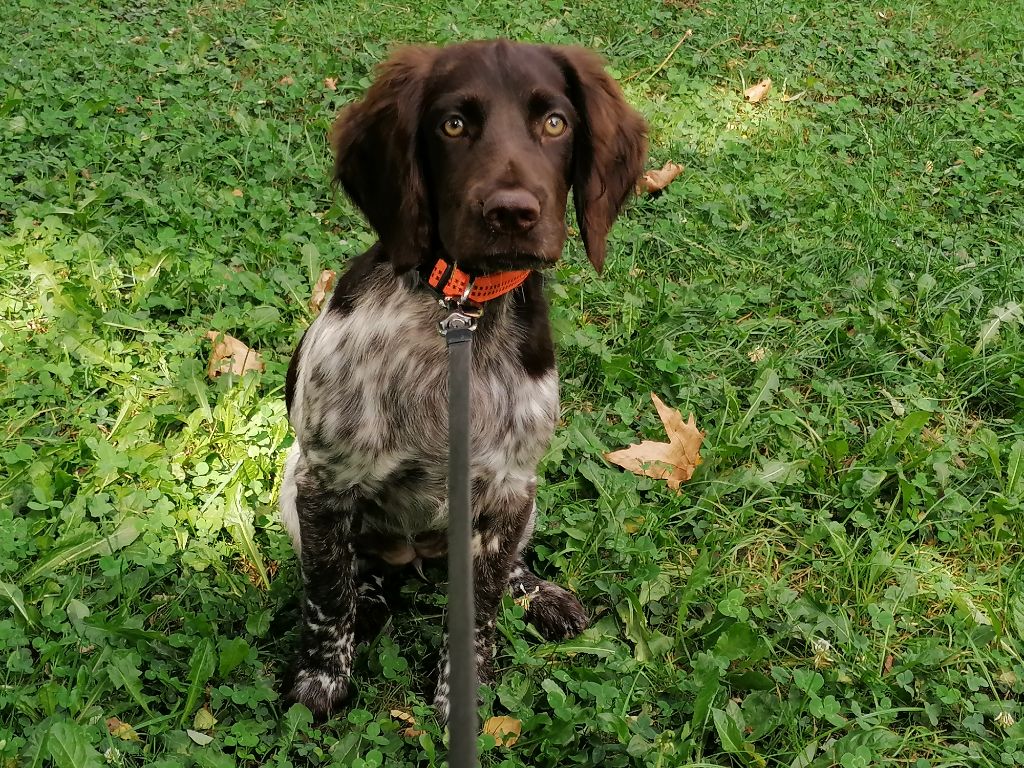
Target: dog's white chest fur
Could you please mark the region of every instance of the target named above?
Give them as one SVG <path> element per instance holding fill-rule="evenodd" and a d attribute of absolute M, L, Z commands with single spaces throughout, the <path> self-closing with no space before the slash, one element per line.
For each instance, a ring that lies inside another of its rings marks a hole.
<path fill-rule="evenodd" d="M 381 264 L 368 290 L 358 298 L 350 313 L 325 310 L 311 326 L 303 342 L 290 418 L 296 433 L 296 444 L 287 462 L 281 495 L 283 518 L 298 549 L 299 539 L 295 505 L 296 484 L 307 478 L 339 492 L 357 489 L 370 503 L 362 524 L 378 531 L 405 536 L 441 529 L 446 525 L 447 429 L 447 360 L 444 339 L 437 333 L 437 323 L 446 313 L 428 293 L 411 289 L 395 278 L 389 266 Z M 519 356 L 519 340 L 512 317 L 490 317 L 486 336 L 479 331 L 474 343 L 471 389 L 471 470 L 477 503 L 480 494 L 518 496 L 529 492 L 538 462 L 550 439 L 558 412 L 557 373 L 553 368 L 538 378 L 526 374 Z"/>

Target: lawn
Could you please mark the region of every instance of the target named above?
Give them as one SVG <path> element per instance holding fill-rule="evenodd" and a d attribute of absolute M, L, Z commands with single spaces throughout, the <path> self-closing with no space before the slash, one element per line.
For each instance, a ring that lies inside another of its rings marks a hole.
<path fill-rule="evenodd" d="M 524 625 L 522 607 L 507 599 L 501 611 L 496 681 L 482 712 L 519 719 L 523 733 L 512 746 L 481 737 L 483 766 L 1024 766 L 1024 9 L 998 0 L 909 0 L 902 2 L 667 0 L 373 3 L 360 0 L 99 0 L 83 3 L 7 0 L 0 16 L 0 766 L 442 766 L 445 741 L 428 705 L 444 607 L 444 587 L 409 577 L 400 611 L 356 661 L 357 698 L 325 725 L 281 701 L 278 686 L 297 641 L 297 564 L 276 514 L 277 482 L 291 436 L 283 405 L 286 362 L 311 314 L 309 296 L 322 268 L 340 269 L 374 239 L 355 209 L 330 187 L 326 131 L 336 110 L 364 92 L 374 67 L 397 41 L 448 42 L 496 35 L 597 48 L 651 127 L 651 165 L 674 159 L 687 169 L 662 195 L 631 202 L 612 234 L 606 274 L 595 277 L 575 240 L 549 282 L 563 385 L 561 425 L 543 463 L 534 561 L 540 573 L 575 590 L 594 615 L 593 627 L 573 642 L 546 645 Z M 702 465 L 679 492 L 611 465 L 602 455 L 643 439 L 664 439 L 651 392 L 706 430 Z M 208 378 L 209 330 L 231 334 L 262 353 L 264 372 Z M 743 89 L 769 76 L 775 85 L 763 102 L 745 103 Z M 419 735 L 389 712 L 410 712 Z"/>

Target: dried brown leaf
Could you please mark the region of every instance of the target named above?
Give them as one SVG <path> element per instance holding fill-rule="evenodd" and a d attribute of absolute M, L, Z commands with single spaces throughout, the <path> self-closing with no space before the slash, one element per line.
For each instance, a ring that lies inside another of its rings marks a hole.
<path fill-rule="evenodd" d="M 323 82 L 326 88 L 332 91 L 337 91 L 337 78 L 326 77 Z"/>
<path fill-rule="evenodd" d="M 236 189 L 233 189 L 231 194 L 236 197 L 243 197 L 244 194 L 242 190 L 238 188 L 234 188 Z"/>
<path fill-rule="evenodd" d="M 404 737 L 409 738 L 417 738 L 426 732 L 416 727 L 416 721 L 412 713 L 406 710 L 400 709 L 392 709 L 389 714 L 394 719 L 406 726 L 399 729 L 399 733 Z"/>
<path fill-rule="evenodd" d="M 285 86 L 289 86 L 294 84 L 294 78 L 288 75 L 285 75 L 279 79 L 278 83 Z"/>
<path fill-rule="evenodd" d="M 768 77 L 753 85 L 747 88 L 744 92 L 744 96 L 747 102 L 756 104 L 763 100 L 768 94 L 772 87 L 772 80 Z"/>
<path fill-rule="evenodd" d="M 974 104 L 978 102 L 989 91 L 989 87 L 987 86 L 975 90 L 967 100 L 968 104 Z"/>
<path fill-rule="evenodd" d="M 516 743 L 521 733 L 521 722 L 514 718 L 507 716 L 495 716 L 488 719 L 483 726 L 483 733 L 491 735 L 495 738 L 496 744 L 499 746 L 511 747 Z"/>
<path fill-rule="evenodd" d="M 638 183 L 637 188 L 638 193 L 643 193 L 652 194 L 661 191 L 685 170 L 685 166 L 669 161 L 660 169 L 653 169 L 648 171 L 643 175 Z"/>
<path fill-rule="evenodd" d="M 238 557 L 238 566 L 241 571 L 255 588 L 262 590 L 268 589 L 265 582 L 262 574 L 255 564 L 243 556 Z M 271 560 L 265 563 L 265 570 L 267 578 L 271 581 L 273 580 L 280 567 L 277 561 Z"/>
<path fill-rule="evenodd" d="M 107 718 L 106 725 L 109 733 L 116 738 L 127 741 L 142 741 L 137 733 L 131 725 L 122 721 L 115 717 Z"/>
<path fill-rule="evenodd" d="M 680 413 L 664 404 L 653 392 L 652 397 L 669 439 L 668 443 L 644 441 L 624 449 L 606 454 L 607 460 L 636 474 L 666 480 L 671 488 L 677 490 L 683 482 L 688 481 L 701 461 L 700 448 L 706 433 L 697 428 L 693 413 L 685 423 Z"/>
<path fill-rule="evenodd" d="M 264 370 L 264 364 L 259 353 L 249 348 L 242 342 L 234 337 L 211 330 L 205 335 L 214 343 L 208 367 L 208 376 L 212 379 L 223 373 L 232 373 L 238 375 L 242 375 L 249 371 L 260 371 Z"/>
<path fill-rule="evenodd" d="M 336 271 L 324 269 L 321 273 L 313 289 L 309 307 L 312 312 L 318 313 L 327 295 L 329 294 L 333 287 L 336 275 Z"/>

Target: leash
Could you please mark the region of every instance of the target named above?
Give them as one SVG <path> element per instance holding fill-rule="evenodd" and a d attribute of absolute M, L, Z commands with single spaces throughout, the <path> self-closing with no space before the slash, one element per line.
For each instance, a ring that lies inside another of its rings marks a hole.
<path fill-rule="evenodd" d="M 475 613 L 473 575 L 470 458 L 471 427 L 470 390 L 473 334 L 485 302 L 511 292 L 523 284 L 530 274 L 530 269 L 475 276 L 459 268 L 456 262 L 438 258 L 429 274 L 421 275 L 450 314 L 439 323 L 439 332 L 445 337 L 448 359 L 448 410 L 449 432 L 448 485 L 448 622 L 449 739 L 448 768 L 477 768 L 476 744 L 478 731 L 477 697 L 479 684 L 477 676 L 475 641 Z"/>
<path fill-rule="evenodd" d="M 475 659 L 475 617 L 472 554 L 471 550 L 472 522 L 470 468 L 470 383 L 473 334 L 482 309 L 463 305 L 470 292 L 467 287 L 461 298 L 442 300 L 441 304 L 451 310 L 449 316 L 439 323 L 439 331 L 445 338 L 448 357 L 448 410 L 449 432 L 448 485 L 448 595 L 449 741 L 448 768 L 473 768 L 477 766 L 476 745 L 478 726 L 477 699 L 478 683 Z"/>

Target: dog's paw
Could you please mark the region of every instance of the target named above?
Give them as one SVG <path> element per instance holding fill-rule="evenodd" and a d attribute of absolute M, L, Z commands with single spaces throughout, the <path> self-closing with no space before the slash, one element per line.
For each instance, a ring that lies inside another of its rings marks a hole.
<path fill-rule="evenodd" d="M 294 683 L 287 697 L 289 701 L 305 705 L 311 712 L 316 720 L 321 722 L 329 718 L 350 696 L 353 687 L 348 679 L 335 676 L 319 670 L 300 669 L 296 675 Z"/>
<path fill-rule="evenodd" d="M 589 626 L 589 618 L 579 599 L 571 592 L 555 584 L 548 582 L 542 582 L 530 593 L 517 597 L 517 602 L 524 606 L 526 611 L 526 620 L 532 624 L 547 641 L 558 641 L 574 637 Z"/>

